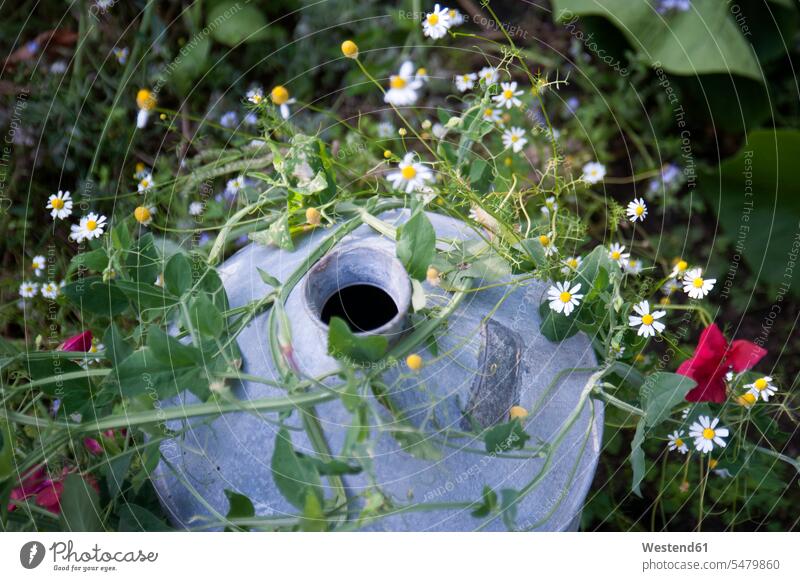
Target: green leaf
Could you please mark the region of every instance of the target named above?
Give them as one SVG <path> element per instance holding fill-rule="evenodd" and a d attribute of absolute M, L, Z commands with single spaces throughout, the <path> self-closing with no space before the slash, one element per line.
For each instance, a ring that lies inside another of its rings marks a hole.
<path fill-rule="evenodd" d="M 418 280 L 424 280 L 429 266 L 432 262 L 435 254 L 435 231 L 424 211 L 419 210 L 413 214 L 409 220 L 398 229 L 398 242 L 396 248 L 397 257 L 405 267 L 409 275 Z"/>
<path fill-rule="evenodd" d="M 500 424 L 491 428 L 485 432 L 483 437 L 487 453 L 504 453 L 514 449 L 520 449 L 524 447 L 525 443 L 530 437 L 518 419 L 515 419 L 510 422 Z"/>
<path fill-rule="evenodd" d="M 379 361 L 386 352 L 388 345 L 387 337 L 380 335 L 366 335 L 360 336 L 353 333 L 345 321 L 338 317 L 334 317 L 329 321 L 328 352 L 333 357 L 351 364 L 359 364 Z"/>
<path fill-rule="evenodd" d="M 100 247 L 96 249 L 78 254 L 71 261 L 71 270 L 81 268 L 85 268 L 97 272 L 101 272 L 105 270 L 108 265 L 108 257 L 105 248 Z"/>
<path fill-rule="evenodd" d="M 121 532 L 168 532 L 174 530 L 161 520 L 161 519 L 145 508 L 138 505 L 127 502 L 120 507 L 118 512 L 119 518 L 118 530 Z"/>
<path fill-rule="evenodd" d="M 62 401 L 58 411 L 67 415 L 78 412 L 88 403 L 92 396 L 92 383 L 88 375 L 80 375 L 70 379 L 61 379 L 65 374 L 80 374 L 86 371 L 76 363 L 68 358 L 70 352 L 54 351 L 51 358 L 43 359 L 37 359 L 29 358 L 27 363 L 29 371 L 33 380 L 39 380 L 56 377 L 59 381 L 42 384 L 39 389 L 52 398 L 57 398 Z"/>
<path fill-rule="evenodd" d="M 257 267 L 257 271 L 258 271 L 262 281 L 276 289 L 281 286 L 281 282 L 276 278 L 272 276 L 260 268 Z"/>
<path fill-rule="evenodd" d="M 522 255 L 523 268 L 526 272 L 535 268 L 541 268 L 547 265 L 547 258 L 544 252 L 544 248 L 538 239 L 523 239 L 515 247 Z"/>
<path fill-rule="evenodd" d="M 292 505 L 301 510 L 306 507 L 306 499 L 309 492 L 317 496 L 320 502 L 322 501 L 322 490 L 319 475 L 313 463 L 295 453 L 288 429 L 282 428 L 278 433 L 275 440 L 275 446 L 271 463 L 273 479 L 280 492 Z"/>
<path fill-rule="evenodd" d="M 63 481 L 63 490 L 60 501 L 62 526 L 64 530 L 75 532 L 87 532 L 103 530 L 100 517 L 100 507 L 97 493 L 87 481 L 77 474 L 68 474 Z"/>
<path fill-rule="evenodd" d="M 301 530 L 308 532 L 321 532 L 325 530 L 327 523 L 320 498 L 309 489 L 306 493 L 306 498 L 303 510 L 303 516 L 301 520 Z"/>
<path fill-rule="evenodd" d="M 251 232 L 248 237 L 254 242 L 267 246 L 273 245 L 285 250 L 293 251 L 294 245 L 291 237 L 288 213 L 284 212 L 281 216 L 270 225 L 268 229 L 257 232 Z"/>
<path fill-rule="evenodd" d="M 103 339 L 106 355 L 111 361 L 114 366 L 118 365 L 121 361 L 130 356 L 133 350 L 127 343 L 117 325 L 112 322 L 109 326 L 104 335 Z"/>
<path fill-rule="evenodd" d="M 501 499 L 501 504 L 500 508 L 502 519 L 508 530 L 512 531 L 516 529 L 516 519 L 518 507 L 518 503 L 519 491 L 512 489 L 503 489 L 500 491 Z"/>
<path fill-rule="evenodd" d="M 354 475 L 358 474 L 362 471 L 362 467 L 358 465 L 354 465 L 344 461 L 335 459 L 324 461 L 318 458 L 307 456 L 301 453 L 295 452 L 298 456 L 312 463 L 316 469 L 320 476 Z"/>
<path fill-rule="evenodd" d="M 63 292 L 71 302 L 77 306 L 79 310 L 110 317 L 117 315 L 125 311 L 129 305 L 128 299 L 124 292 L 113 283 L 105 282 L 98 276 L 92 276 L 70 283 L 64 287 Z"/>
<path fill-rule="evenodd" d="M 14 435 L 11 430 L 11 425 L 4 421 L 0 421 L 0 482 L 3 482 L 15 473 L 14 460 Z"/>
<path fill-rule="evenodd" d="M 471 515 L 476 518 L 483 518 L 494 512 L 498 507 L 498 498 L 496 493 L 488 486 L 484 486 L 482 496 L 482 502 L 476 509 L 472 511 Z"/>
<path fill-rule="evenodd" d="M 161 271 L 162 264 L 152 234 L 148 232 L 136 241 L 125 254 L 126 258 L 125 263 L 127 267 L 129 276 L 135 283 L 153 284 Z"/>
<path fill-rule="evenodd" d="M 179 252 L 173 255 L 166 264 L 164 275 L 165 288 L 174 296 L 179 297 L 192 288 L 193 280 L 191 264 L 185 254 Z"/>
<path fill-rule="evenodd" d="M 400 423 L 400 428 L 390 432 L 405 452 L 421 460 L 436 461 L 442 459 L 442 452 L 434 443 L 430 434 L 428 434 L 416 428 L 407 421 L 396 416 L 396 423 Z"/>
<path fill-rule="evenodd" d="M 253 5 L 243 4 L 234 0 L 221 2 L 209 10 L 206 25 L 211 31 L 212 36 L 217 42 L 234 48 L 241 43 L 250 43 L 259 41 L 269 37 L 267 30 L 268 23 L 260 9 Z"/>
<path fill-rule="evenodd" d="M 642 446 L 645 435 L 645 421 L 643 419 L 638 422 L 634 437 L 631 443 L 631 448 L 630 461 L 633 474 L 631 488 L 632 492 L 641 497 L 641 483 L 644 477 L 645 471 L 645 455 Z"/>
<path fill-rule="evenodd" d="M 648 376 L 640 389 L 640 400 L 645 413 L 644 420 L 648 427 L 653 427 L 659 424 L 669 416 L 673 407 L 685 401 L 686 394 L 697 385 L 693 379 L 678 374 L 665 372 L 657 372 Z"/>
<path fill-rule="evenodd" d="M 250 499 L 246 496 L 227 489 L 224 491 L 229 503 L 229 509 L 226 518 L 229 519 L 250 518 L 255 516 L 255 509 Z M 235 530 L 231 527 L 226 527 L 224 531 L 230 531 Z"/>
<path fill-rule="evenodd" d="M 192 299 L 188 306 L 188 311 L 192 326 L 198 330 L 201 335 L 213 338 L 220 337 L 224 329 L 225 322 L 223 316 L 217 308 L 205 294 L 201 293 Z"/>
<path fill-rule="evenodd" d="M 539 307 L 540 322 L 540 330 L 545 337 L 552 342 L 559 342 L 573 336 L 580 330 L 576 320 L 577 313 L 573 312 L 569 317 L 554 311 L 549 307 L 549 303 L 546 299 Z"/>
<path fill-rule="evenodd" d="M 563 28 L 580 40 L 591 50 L 591 39 L 582 40 L 579 16 L 596 15 L 605 17 L 619 28 L 642 58 L 654 66 L 658 63 L 667 72 L 682 75 L 694 75 L 712 73 L 736 74 L 762 81 L 759 67 L 750 45 L 744 37 L 730 12 L 728 4 L 717 0 L 693 0 L 691 10 L 685 12 L 673 11 L 661 17 L 650 2 L 625 0 L 554 0 L 554 13 Z"/>
<path fill-rule="evenodd" d="M 123 485 L 128 473 L 133 455 L 128 453 L 114 457 L 110 457 L 102 467 L 109 495 L 113 499 L 120 495 L 123 489 Z"/>
<path fill-rule="evenodd" d="M 114 283 L 125 295 L 130 300 L 143 310 L 171 308 L 178 303 L 178 297 L 170 293 L 164 288 L 149 283 L 120 280 Z"/>

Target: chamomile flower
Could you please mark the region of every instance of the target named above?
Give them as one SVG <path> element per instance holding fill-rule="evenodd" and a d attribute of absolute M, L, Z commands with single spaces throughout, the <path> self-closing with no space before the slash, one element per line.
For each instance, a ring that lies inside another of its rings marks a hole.
<path fill-rule="evenodd" d="M 712 420 L 709 416 L 701 415 L 696 422 L 691 425 L 689 434 L 694 440 L 694 446 L 699 452 L 707 453 L 713 450 L 715 444 L 721 447 L 725 447 L 726 443 L 723 438 L 728 437 L 729 433 L 729 429 L 722 427 L 717 427 L 719 422 L 719 417 Z"/>
<path fill-rule="evenodd" d="M 41 293 L 43 297 L 53 300 L 57 298 L 60 293 L 60 286 L 52 281 L 50 281 L 42 285 L 41 289 Z"/>
<path fill-rule="evenodd" d="M 145 171 L 141 176 L 137 185 L 137 189 L 140 194 L 143 194 L 151 190 L 155 184 L 152 175 L 149 171 Z"/>
<path fill-rule="evenodd" d="M 503 143 L 506 148 L 511 148 L 514 153 L 519 153 L 527 142 L 525 135 L 525 130 L 519 127 L 512 127 L 511 129 L 504 131 L 502 138 Z"/>
<path fill-rule="evenodd" d="M 745 388 L 749 389 L 749 393 L 753 395 L 757 400 L 759 397 L 764 401 L 769 401 L 769 398 L 777 392 L 777 388 L 772 384 L 773 378 L 770 376 L 764 376 L 754 381 L 752 384 L 745 385 Z"/>
<path fill-rule="evenodd" d="M 703 299 L 712 289 L 717 279 L 704 279 L 702 276 L 702 271 L 698 268 L 686 272 L 683 279 L 683 289 L 691 298 L 698 299 Z"/>
<path fill-rule="evenodd" d="M 410 105 L 416 102 L 418 98 L 418 91 L 422 86 L 424 82 L 416 77 L 413 63 L 410 61 L 405 61 L 401 66 L 397 75 L 391 75 L 389 84 L 390 86 L 384 97 L 385 102 L 395 106 L 405 106 Z"/>
<path fill-rule="evenodd" d="M 634 258 L 630 258 L 621 264 L 623 270 L 629 274 L 636 275 L 640 274 L 643 268 L 643 264 L 641 260 Z"/>
<path fill-rule="evenodd" d="M 688 451 L 688 447 L 683 438 L 685 433 L 683 430 L 676 430 L 668 436 L 668 450 L 672 451 L 676 450 L 685 455 Z"/>
<path fill-rule="evenodd" d="M 519 107 L 522 103 L 518 96 L 523 94 L 523 90 L 517 90 L 517 82 L 503 82 L 501 85 L 501 92 L 497 95 L 493 96 L 492 98 L 499 107 L 504 107 L 510 109 L 513 107 Z"/>
<path fill-rule="evenodd" d="M 621 267 L 629 259 L 630 253 L 625 253 L 625 246 L 618 243 L 615 243 L 610 246 L 609 253 L 609 258 L 618 263 Z"/>
<path fill-rule="evenodd" d="M 458 75 L 454 77 L 456 88 L 462 93 L 474 88 L 476 82 L 478 77 L 476 73 L 467 73 Z"/>
<path fill-rule="evenodd" d="M 499 229 L 499 222 L 490 214 L 479 206 L 475 205 L 470 209 L 469 216 L 472 220 L 478 223 L 491 232 L 497 232 Z"/>
<path fill-rule="evenodd" d="M 434 10 L 425 16 L 422 26 L 424 35 L 434 39 L 438 39 L 445 36 L 450 26 L 451 20 L 450 10 L 435 3 Z"/>
<path fill-rule="evenodd" d="M 635 199 L 628 204 L 626 212 L 631 222 L 643 221 L 647 215 L 647 208 L 645 202 L 642 198 L 633 198 Z"/>
<path fill-rule="evenodd" d="M 595 184 L 603 180 L 606 174 L 606 169 L 604 165 L 598 162 L 589 162 L 583 166 L 582 170 L 583 172 L 581 179 L 590 184 Z"/>
<path fill-rule="evenodd" d="M 204 206 L 202 202 L 196 201 L 190 203 L 188 211 L 191 216 L 198 216 L 202 214 L 204 210 Z"/>
<path fill-rule="evenodd" d="M 422 67 L 419 67 L 416 72 L 415 75 L 415 79 L 420 81 L 424 83 L 428 81 L 429 79 L 428 73 L 426 68 Z"/>
<path fill-rule="evenodd" d="M 278 85 L 272 89 L 270 97 L 272 101 L 279 109 L 281 117 L 285 120 L 289 118 L 291 113 L 289 107 L 297 101 L 293 97 L 291 99 L 288 91 L 283 85 Z"/>
<path fill-rule="evenodd" d="M 675 279 L 668 279 L 661 288 L 661 292 L 666 296 L 664 297 L 670 297 L 676 291 L 681 287 Z"/>
<path fill-rule="evenodd" d="M 673 261 L 673 269 L 669 276 L 671 278 L 675 278 L 682 277 L 689 267 L 687 262 L 681 258 L 678 258 Z"/>
<path fill-rule="evenodd" d="M 430 168 L 416 160 L 416 153 L 410 152 L 405 154 L 404 158 L 398 165 L 398 171 L 387 174 L 387 179 L 395 189 L 403 191 L 406 193 L 419 192 L 423 191 L 427 189 L 426 182 L 433 181 L 434 177 Z"/>
<path fill-rule="evenodd" d="M 499 80 L 499 76 L 498 72 L 496 68 L 487 66 L 482 68 L 478 73 L 478 78 L 483 81 L 486 85 L 490 85 L 495 84 Z"/>
<path fill-rule="evenodd" d="M 226 182 L 225 193 L 229 196 L 234 196 L 238 194 L 246 185 L 245 177 L 240 175 L 238 177 L 231 179 Z"/>
<path fill-rule="evenodd" d="M 47 204 L 45 208 L 51 210 L 50 214 L 53 219 L 65 219 L 71 215 L 73 206 L 73 202 L 69 191 L 64 192 L 59 190 L 58 193 L 50 196 Z"/>
<path fill-rule="evenodd" d="M 498 123 L 502 123 L 502 118 L 499 110 L 491 107 L 484 108 L 484 110 L 482 115 L 484 120 Z"/>
<path fill-rule="evenodd" d="M 564 274 L 568 274 L 573 271 L 576 271 L 582 262 L 582 257 L 578 256 L 574 256 L 568 258 L 563 261 L 564 266 L 562 267 L 561 272 Z"/>
<path fill-rule="evenodd" d="M 19 288 L 19 293 L 22 298 L 31 298 L 35 297 L 38 292 L 38 283 L 30 281 L 24 281 Z"/>
<path fill-rule="evenodd" d="M 450 23 L 450 27 L 462 25 L 465 21 L 465 16 L 456 9 L 449 9 Z"/>
<path fill-rule="evenodd" d="M 638 327 L 637 335 L 647 337 L 654 337 L 656 333 L 662 333 L 666 325 L 657 320 L 667 315 L 665 310 L 650 312 L 649 302 L 645 300 L 633 306 L 635 315 L 629 315 L 629 326 L 634 327 Z"/>
<path fill-rule="evenodd" d="M 540 235 L 538 238 L 541 245 L 544 251 L 545 256 L 551 256 L 557 252 L 557 247 L 553 243 L 552 239 L 554 234 L 552 232 L 545 235 Z"/>
<path fill-rule="evenodd" d="M 145 127 L 151 111 L 156 107 L 157 100 L 154 94 L 149 89 L 142 88 L 137 93 L 136 100 L 137 106 L 139 109 L 137 116 L 137 128 L 141 129 Z"/>
<path fill-rule="evenodd" d="M 153 206 L 138 206 L 134 211 L 134 217 L 137 222 L 143 226 L 147 226 L 151 224 L 153 220 L 153 217 L 156 213 L 156 208 Z"/>
<path fill-rule="evenodd" d="M 435 123 L 432 128 L 432 133 L 436 139 L 442 139 L 446 136 L 447 131 L 446 127 L 439 123 Z"/>
<path fill-rule="evenodd" d="M 545 203 L 540 209 L 545 216 L 549 216 L 553 212 L 558 209 L 558 204 L 556 200 L 555 196 L 550 196 L 545 199 Z"/>
<path fill-rule="evenodd" d="M 584 294 L 578 294 L 581 287 L 580 283 L 576 284 L 570 288 L 570 282 L 558 282 L 548 289 L 548 295 L 549 305 L 552 310 L 558 313 L 562 313 L 568 317 L 579 304 Z"/>
<path fill-rule="evenodd" d="M 40 277 L 46 265 L 46 258 L 42 255 L 38 255 L 33 258 L 32 263 L 32 268 L 34 271 L 35 276 Z"/>
<path fill-rule="evenodd" d="M 259 87 L 254 87 L 249 90 L 246 94 L 246 100 L 253 104 L 258 105 L 262 104 L 264 100 L 264 96 L 263 89 Z"/>
<path fill-rule="evenodd" d="M 70 238 L 79 243 L 88 240 L 99 238 L 103 234 L 107 221 L 107 217 L 91 212 L 80 219 L 79 224 L 71 226 L 71 231 Z"/>

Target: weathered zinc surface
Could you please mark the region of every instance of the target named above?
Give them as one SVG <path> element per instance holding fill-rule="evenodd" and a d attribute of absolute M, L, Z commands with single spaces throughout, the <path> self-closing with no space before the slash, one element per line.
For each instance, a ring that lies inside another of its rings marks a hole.
<path fill-rule="evenodd" d="M 387 369 L 383 377 L 408 420 L 433 434 L 505 421 L 511 405 L 521 405 L 532 412 L 524 424 L 533 444 L 551 441 L 574 409 L 589 373 L 569 372 L 548 392 L 547 387 L 559 371 L 597 364 L 588 339 L 582 333 L 556 345 L 540 335 L 538 308 L 548 285 L 540 281 L 528 281 L 503 300 L 507 287 L 496 287 L 470 294 L 451 317 L 443 334 L 438 337 L 439 358 L 422 350 L 426 364 L 418 374 L 410 374 L 405 367 Z M 197 526 L 213 510 L 222 515 L 228 511 L 226 488 L 249 496 L 260 516 L 294 515 L 296 511 L 278 492 L 270 469 L 277 424 L 254 413 L 234 413 L 211 420 L 193 420 L 181 438 L 162 444 L 162 453 L 180 473 L 180 479 L 161 463 L 154 479 L 163 503 L 177 527 Z M 543 458 L 501 458 L 474 453 L 485 448 L 480 437 L 450 439 L 439 460 L 421 460 L 403 451 L 390 433 L 381 434 L 370 457 L 379 486 L 398 504 L 468 502 L 480 499 L 485 485 L 495 489 L 521 489 L 543 470 Z M 517 528 L 540 530 L 566 530 L 574 528 L 594 473 L 601 445 L 603 410 L 600 403 L 588 399 L 573 426 L 560 443 L 536 488 L 518 504 Z M 261 298 L 270 288 L 258 274 L 257 267 L 283 281 L 330 232 L 318 230 L 301 241 L 292 253 L 253 244 L 241 250 L 220 268 L 232 307 Z M 305 374 L 316 375 L 335 369 L 338 364 L 326 354 L 326 329 L 312 303 L 325 280 L 307 288 L 304 280 L 292 292 L 285 307 L 291 323 L 296 360 Z M 395 243 L 363 225 L 338 244 L 334 252 L 349 253 L 356 249 L 365 261 L 375 252 L 374 264 L 365 263 L 363 275 L 384 280 L 386 291 L 402 304 L 409 280 L 392 265 Z M 370 530 L 444 531 L 507 530 L 499 517 L 488 523 L 473 517 L 468 509 L 400 513 L 371 523 Z M 269 350 L 266 312 L 254 320 L 238 337 L 245 372 L 277 379 Z M 338 400 L 315 407 L 333 452 L 341 448 L 351 417 Z M 475 235 L 467 226 L 451 218 L 430 214 L 438 238 L 467 238 Z M 285 396 L 280 388 L 246 382 L 233 387 L 235 395 L 242 399 Z M 289 421 L 296 450 L 309 454 L 315 453 L 295 412 Z M 344 478 L 350 497 L 358 497 L 370 484 L 365 473 Z M 349 268 L 338 275 L 342 285 L 358 283 L 359 268 Z M 409 216 L 403 210 L 383 213 L 382 219 L 399 225 Z M 444 291 L 425 285 L 433 299 Z M 173 422 L 171 428 L 186 429 L 185 422 Z M 194 495 L 180 480 L 195 487 Z M 185 403 L 194 401 L 187 393 Z"/>

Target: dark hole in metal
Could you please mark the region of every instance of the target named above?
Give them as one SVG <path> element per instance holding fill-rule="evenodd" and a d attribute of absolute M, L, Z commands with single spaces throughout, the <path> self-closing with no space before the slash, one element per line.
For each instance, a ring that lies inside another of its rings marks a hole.
<path fill-rule="evenodd" d="M 362 332 L 374 330 L 384 325 L 393 319 L 398 313 L 398 308 L 391 296 L 382 289 L 376 286 L 367 284 L 357 284 L 342 288 L 337 292 L 327 299 L 321 311 L 320 318 L 325 324 L 329 324 L 332 317 L 338 317 L 344 320 L 353 332 Z"/>

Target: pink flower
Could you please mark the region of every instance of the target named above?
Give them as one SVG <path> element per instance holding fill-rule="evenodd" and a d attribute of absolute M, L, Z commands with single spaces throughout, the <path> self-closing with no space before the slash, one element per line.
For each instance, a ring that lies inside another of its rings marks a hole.
<path fill-rule="evenodd" d="M 91 331 L 86 331 L 68 339 L 58 347 L 58 350 L 63 351 L 70 351 L 87 352 L 91 349 L 93 337 Z"/>

